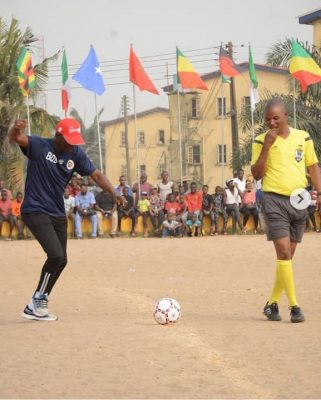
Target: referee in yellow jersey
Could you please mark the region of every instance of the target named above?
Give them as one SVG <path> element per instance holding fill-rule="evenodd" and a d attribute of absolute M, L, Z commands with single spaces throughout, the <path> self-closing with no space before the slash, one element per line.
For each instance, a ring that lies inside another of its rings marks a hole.
<path fill-rule="evenodd" d="M 304 316 L 296 298 L 294 280 L 292 268 L 292 261 L 297 243 L 301 242 L 306 223 L 306 209 L 301 210 L 292 206 L 290 200 L 291 193 L 295 190 L 300 188 L 304 189 L 307 185 L 306 168 L 311 177 L 312 182 L 317 191 L 317 206 L 320 213 L 321 207 L 321 174 L 312 139 L 307 132 L 289 127 L 287 120 L 287 112 L 284 102 L 279 98 L 273 98 L 267 102 L 264 115 L 269 131 L 256 137 L 252 146 L 252 155 L 251 168 L 253 176 L 257 180 L 262 179 L 263 201 L 263 210 L 266 220 L 268 240 L 273 241 L 277 257 L 276 266 L 276 277 L 271 296 L 265 306 L 263 312 L 268 320 L 275 321 L 281 320 L 278 303 L 284 290 L 289 301 L 291 322 L 296 323 L 305 321 Z"/>

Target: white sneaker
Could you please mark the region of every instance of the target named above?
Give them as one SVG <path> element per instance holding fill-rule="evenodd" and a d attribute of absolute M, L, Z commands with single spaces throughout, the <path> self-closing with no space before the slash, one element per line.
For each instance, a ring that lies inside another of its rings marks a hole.
<path fill-rule="evenodd" d="M 32 299 L 30 305 L 29 303 L 29 307 L 33 312 L 34 314 L 40 317 L 41 317 L 45 316 L 49 314 L 48 305 L 48 298 L 47 294 L 43 294 L 36 297 L 34 296 Z"/>
<path fill-rule="evenodd" d="M 22 317 L 26 319 L 32 320 L 45 321 L 54 321 L 58 319 L 58 317 L 57 316 L 53 314 L 49 314 L 42 316 L 36 315 L 33 309 L 31 309 L 29 305 L 27 305 L 24 310 L 22 314 Z"/>

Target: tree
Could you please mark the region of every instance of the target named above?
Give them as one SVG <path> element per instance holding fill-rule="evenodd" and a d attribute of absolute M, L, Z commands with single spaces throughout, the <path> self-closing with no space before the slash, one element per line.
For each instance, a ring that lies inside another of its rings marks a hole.
<path fill-rule="evenodd" d="M 15 119 L 20 118 L 27 119 L 27 108 L 25 104 L 25 98 L 20 92 L 17 78 L 16 63 L 23 46 L 30 50 L 38 40 L 29 28 L 22 32 L 16 19 L 12 19 L 8 26 L 0 16 L 0 173 L 8 185 L 20 190 L 22 185 L 23 177 L 23 158 L 17 146 L 10 146 L 8 142 L 7 134 L 9 126 Z M 38 95 L 43 90 L 48 78 L 48 64 L 57 59 L 59 52 L 49 58 L 44 59 L 42 62 L 34 66 L 34 70 L 36 78 L 36 87 L 30 94 L 30 98 L 33 104 L 30 107 L 30 120 L 32 132 L 44 136 L 49 136 L 58 119 L 58 118 L 48 114 L 46 110 L 36 107 L 35 103 Z"/>
<path fill-rule="evenodd" d="M 294 127 L 294 102 L 295 104 L 296 123 L 297 129 L 308 131 L 312 138 L 318 158 L 321 159 L 321 84 L 310 85 L 306 93 L 300 93 L 298 87 L 295 83 L 296 91 L 294 100 L 293 94 L 273 94 L 268 91 L 260 95 L 261 101 L 257 105 L 254 113 L 255 131 L 255 136 L 266 131 L 264 116 L 264 110 L 266 102 L 273 97 L 281 97 L 287 106 L 289 124 Z M 288 68 L 289 62 L 291 55 L 291 40 L 287 39 L 283 42 L 277 42 L 271 47 L 266 56 L 268 64 L 272 66 L 280 66 Z M 240 154 L 242 165 L 250 164 L 251 154 L 251 144 L 252 140 L 251 127 L 251 117 L 250 110 L 245 110 L 240 119 L 240 123 L 243 132 L 247 134 L 241 145 L 241 150 Z M 300 44 L 309 52 L 318 65 L 321 65 L 321 58 L 320 49 L 315 48 L 301 42 Z M 293 79 L 289 74 L 289 93 L 293 93 Z"/>

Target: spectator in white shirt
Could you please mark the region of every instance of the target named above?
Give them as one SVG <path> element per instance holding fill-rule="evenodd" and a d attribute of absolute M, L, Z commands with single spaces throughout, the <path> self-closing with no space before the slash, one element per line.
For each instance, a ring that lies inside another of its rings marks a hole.
<path fill-rule="evenodd" d="M 237 169 L 237 177 L 233 179 L 234 183 L 237 183 L 238 188 L 242 193 L 245 189 L 246 183 L 246 179 L 244 177 L 244 171 L 243 169 L 239 169 L 238 171 Z"/>
<path fill-rule="evenodd" d="M 167 171 L 163 171 L 161 175 L 162 179 L 162 181 L 157 185 L 159 189 L 159 193 L 163 199 L 164 203 L 167 201 L 167 196 L 171 193 L 172 193 L 173 182 L 168 180 L 169 178 L 168 172 Z"/>
<path fill-rule="evenodd" d="M 238 169 L 237 172 L 237 177 L 233 179 L 234 183 L 236 183 L 238 188 L 239 188 L 242 193 L 244 192 L 246 185 L 246 181 L 244 178 L 244 170 L 242 169 Z M 241 197 L 239 195 L 238 198 L 238 202 L 239 206 L 241 205 L 242 201 Z"/>
<path fill-rule="evenodd" d="M 72 232 L 73 238 L 75 235 L 75 212 L 74 214 L 75 208 L 75 199 L 74 197 L 70 195 L 70 191 L 68 187 L 66 187 L 64 191 L 64 197 L 63 195 L 64 200 L 65 214 L 66 212 L 67 221 L 70 221 L 72 228 Z"/>

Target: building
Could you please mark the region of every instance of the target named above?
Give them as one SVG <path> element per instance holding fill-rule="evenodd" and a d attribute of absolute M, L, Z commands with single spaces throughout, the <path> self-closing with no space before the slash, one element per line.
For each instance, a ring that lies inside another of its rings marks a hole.
<path fill-rule="evenodd" d="M 230 84 L 222 83 L 220 70 L 201 76 L 209 87 L 209 91 L 185 91 L 177 96 L 177 91 L 173 91 L 172 85 L 163 88 L 168 95 L 169 101 L 169 109 L 158 107 L 137 114 L 137 132 L 139 140 L 139 159 L 140 169 L 148 174 L 148 182 L 155 183 L 159 180 L 162 169 L 168 170 L 171 179 L 178 182 L 182 179 L 194 180 L 200 185 L 207 182 L 212 192 L 215 186 L 224 184 L 225 180 L 233 175 L 231 164 L 232 151 L 231 128 L 231 115 L 236 116 L 239 127 L 239 138 L 240 144 L 249 131 L 243 133 L 240 126 L 240 117 L 250 106 L 250 83 L 247 63 L 238 64 L 241 73 L 234 78 L 235 87 L 236 109 L 231 111 L 230 104 Z M 127 169 L 126 148 L 126 126 L 124 117 L 101 123 L 105 134 L 106 170 L 107 174 L 113 183 L 117 183 L 120 175 L 125 175 L 131 185 L 137 178 L 137 165 L 135 127 L 134 115 L 129 115 L 128 120 L 128 145 L 129 173 Z M 284 94 L 289 92 L 289 74 L 287 69 L 256 64 L 256 71 L 259 84 L 258 90 L 262 99 L 267 91 L 272 94 Z M 180 128 L 178 122 L 178 100 L 180 105 Z"/>
<path fill-rule="evenodd" d="M 169 169 L 168 149 L 171 138 L 170 135 L 169 110 L 167 108 L 157 107 L 149 110 L 137 113 L 136 117 L 137 125 L 137 135 L 139 143 L 138 150 L 138 155 L 141 173 L 143 171 L 147 173 L 149 182 L 153 183 L 159 181 L 161 171 Z M 101 123 L 105 136 L 105 160 L 106 172 L 110 180 L 115 184 L 117 183 L 120 175 L 125 175 L 129 184 L 133 184 L 137 179 L 137 166 L 136 135 L 134 115 L 130 115 L 127 119 L 127 125 L 124 117 Z M 127 168 L 126 145 L 126 128 L 128 133 L 128 151 L 129 171 Z"/>
<path fill-rule="evenodd" d="M 299 17 L 299 24 L 312 25 L 313 27 L 313 43 L 317 48 L 321 48 L 321 9 L 317 9 L 317 10 L 312 11 L 300 16 Z"/>
<path fill-rule="evenodd" d="M 245 111 L 250 109 L 250 82 L 248 68 L 248 63 L 237 64 L 242 73 L 234 78 L 235 88 L 236 109 L 231 110 L 230 103 L 230 83 L 222 83 L 220 70 L 202 76 L 208 87 L 209 91 L 185 91 L 177 96 L 177 91 L 173 91 L 173 86 L 168 86 L 164 88 L 169 97 L 170 120 L 171 124 L 171 140 L 168 158 L 171 164 L 172 177 L 179 180 L 181 175 L 188 176 L 199 184 L 205 183 L 209 185 L 212 192 L 216 185 L 224 185 L 226 179 L 234 175 L 231 166 L 232 150 L 231 127 L 231 115 L 237 119 L 238 126 L 239 142 L 242 143 L 243 137 L 251 132 L 242 132 L 240 125 L 240 117 Z M 273 94 L 288 94 L 289 76 L 287 69 L 257 64 L 255 66 L 259 85 L 258 90 L 262 99 L 267 91 Z M 180 141 L 182 145 L 182 153 L 180 156 Z M 182 159 L 182 168 L 178 160 Z M 180 119 L 180 128 L 178 123 Z"/>

